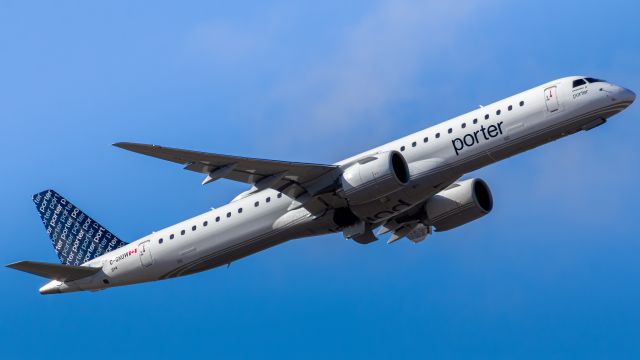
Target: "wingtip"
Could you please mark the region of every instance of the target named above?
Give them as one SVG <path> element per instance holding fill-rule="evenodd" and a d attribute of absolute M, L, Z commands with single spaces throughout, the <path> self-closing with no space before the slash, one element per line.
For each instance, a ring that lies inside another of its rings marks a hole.
<path fill-rule="evenodd" d="M 161 146 L 153 144 L 136 143 L 130 142 L 117 142 L 112 144 L 112 146 L 135 152 L 141 149 L 152 148 L 160 148 Z"/>
<path fill-rule="evenodd" d="M 118 147 L 121 148 L 126 148 L 126 146 L 132 144 L 128 142 L 117 142 L 112 144 L 112 146 Z"/>
<path fill-rule="evenodd" d="M 19 261 L 4 265 L 6 266 L 4 267 L 10 268 L 16 270 L 20 270 L 20 265 L 21 265 L 27 262 L 28 261 L 22 260 L 24 261 Z"/>
<path fill-rule="evenodd" d="M 136 143 L 128 142 L 117 142 L 112 144 L 113 146 L 129 151 L 135 152 L 139 152 L 139 149 L 143 148 L 149 145 Z"/>

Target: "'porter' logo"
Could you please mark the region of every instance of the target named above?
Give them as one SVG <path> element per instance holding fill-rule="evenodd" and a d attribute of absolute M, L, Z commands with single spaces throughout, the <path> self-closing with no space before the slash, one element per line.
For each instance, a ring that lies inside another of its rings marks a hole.
<path fill-rule="evenodd" d="M 461 138 L 457 138 L 451 141 L 457 157 L 462 150 L 466 147 L 470 147 L 475 145 L 481 142 L 483 137 L 485 140 L 489 140 L 503 133 L 501 126 L 504 122 L 498 122 L 497 124 L 491 125 L 486 128 L 482 125 L 480 129 L 471 133 L 465 135 Z M 480 138 L 478 135 L 480 132 L 482 135 Z"/>

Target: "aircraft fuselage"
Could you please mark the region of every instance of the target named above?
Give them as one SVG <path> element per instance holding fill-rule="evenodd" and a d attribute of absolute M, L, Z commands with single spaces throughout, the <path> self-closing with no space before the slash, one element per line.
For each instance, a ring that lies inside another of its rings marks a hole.
<path fill-rule="evenodd" d="M 591 129 L 627 107 L 634 101 L 635 95 L 627 89 L 602 81 L 590 82 L 574 87 L 574 82 L 585 77 L 567 77 L 550 82 L 480 108 L 336 163 L 341 167 L 371 155 L 386 151 L 398 151 L 405 157 L 409 169 L 410 183 L 404 189 L 388 196 L 382 201 L 366 205 L 366 221 L 378 224 L 423 202 L 444 189 L 465 174 L 506 158 L 579 131 Z M 296 207 L 294 199 L 273 189 L 266 189 L 145 236 L 134 242 L 85 263 L 89 267 L 99 267 L 103 270 L 93 276 L 70 282 L 52 281 L 40 289 L 41 293 L 51 293 L 101 289 L 186 275 L 230 263 L 251 254 L 292 239 L 328 233 L 337 229 L 330 212 L 314 215 L 304 207 Z M 358 213 L 357 204 L 353 212 Z"/>

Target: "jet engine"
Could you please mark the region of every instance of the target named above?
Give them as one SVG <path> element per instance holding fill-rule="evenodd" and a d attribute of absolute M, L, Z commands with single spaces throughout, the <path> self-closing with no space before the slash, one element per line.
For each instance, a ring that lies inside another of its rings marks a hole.
<path fill-rule="evenodd" d="M 487 214 L 492 210 L 493 204 L 492 196 L 489 188 L 483 180 L 479 179 L 469 179 L 464 181 L 455 183 L 444 190 L 435 195 L 426 202 L 425 207 L 428 222 L 436 228 L 436 231 L 444 231 L 452 229 L 475 220 Z"/>
<path fill-rule="evenodd" d="M 390 151 L 369 156 L 346 168 L 343 172 L 340 179 L 343 195 L 347 200 L 351 206 L 362 204 L 374 201 L 401 189 L 409 182 L 409 170 L 405 159 L 398 151 Z"/>

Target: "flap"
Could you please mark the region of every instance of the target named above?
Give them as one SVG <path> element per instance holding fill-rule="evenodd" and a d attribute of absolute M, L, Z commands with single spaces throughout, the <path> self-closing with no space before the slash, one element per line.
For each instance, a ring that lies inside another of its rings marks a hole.
<path fill-rule="evenodd" d="M 41 262 L 27 261 L 22 261 L 7 265 L 7 267 L 47 278 L 49 279 L 56 280 L 63 282 L 76 280 L 93 275 L 101 270 L 101 268 L 97 268 L 82 266 L 73 266 Z"/>

